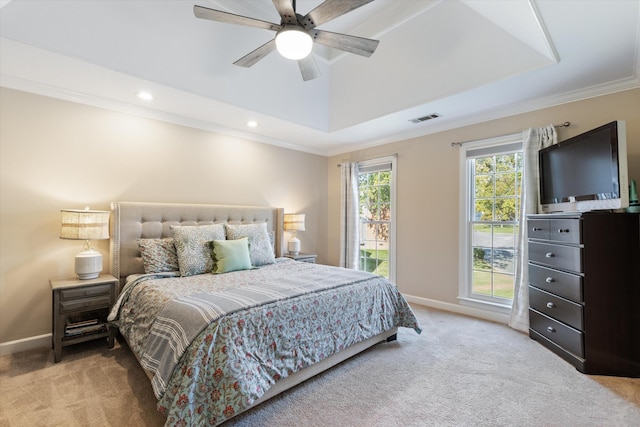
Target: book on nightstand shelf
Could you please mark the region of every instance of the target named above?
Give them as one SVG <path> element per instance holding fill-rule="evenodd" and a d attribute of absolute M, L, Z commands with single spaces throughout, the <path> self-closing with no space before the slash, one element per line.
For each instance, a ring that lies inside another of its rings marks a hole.
<path fill-rule="evenodd" d="M 91 319 L 74 322 L 70 322 L 66 324 L 66 328 L 69 329 L 91 325 L 94 325 L 98 323 L 98 319 L 96 317 L 95 319 Z"/>
<path fill-rule="evenodd" d="M 99 332 L 104 332 L 106 324 L 102 322 L 97 319 L 89 319 L 80 321 L 68 323 L 65 328 L 65 337 L 76 336 L 92 333 Z"/>
<path fill-rule="evenodd" d="M 81 336 L 87 334 L 106 331 L 106 324 L 101 323 L 94 325 L 81 327 L 70 330 L 65 330 L 65 337 Z"/>

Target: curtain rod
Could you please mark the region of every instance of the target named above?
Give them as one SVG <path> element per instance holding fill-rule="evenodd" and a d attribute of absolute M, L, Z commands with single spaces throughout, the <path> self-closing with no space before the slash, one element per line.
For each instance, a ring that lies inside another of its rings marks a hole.
<path fill-rule="evenodd" d="M 362 160 L 358 160 L 354 162 L 363 162 L 371 160 L 379 159 L 387 157 L 392 157 L 397 158 L 398 156 L 398 154 L 397 153 L 393 153 L 391 154 L 378 156 L 371 158 Z M 346 159 L 335 165 L 340 168 L 343 162 L 347 162 L 350 160 Z"/>
<path fill-rule="evenodd" d="M 553 126 L 557 128 L 566 127 L 568 127 L 572 124 L 568 121 L 565 122 L 561 124 L 554 124 Z M 461 146 L 467 143 L 474 142 L 476 141 L 465 141 L 463 142 L 452 142 L 451 145 L 453 147 L 457 146 Z M 490 138 L 496 138 L 505 137 L 513 134 L 506 134 L 504 135 L 496 136 Z"/>

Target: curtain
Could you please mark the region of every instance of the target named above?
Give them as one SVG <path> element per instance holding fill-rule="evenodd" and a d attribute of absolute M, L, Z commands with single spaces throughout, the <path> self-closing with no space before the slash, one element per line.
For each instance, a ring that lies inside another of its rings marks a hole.
<path fill-rule="evenodd" d="M 359 233 L 358 180 L 358 164 L 345 162 L 341 166 L 341 224 L 340 266 L 352 269 L 359 269 Z"/>
<path fill-rule="evenodd" d="M 533 128 L 523 131 L 523 176 L 521 198 L 520 221 L 513 303 L 508 326 L 523 332 L 528 332 L 529 326 L 528 308 L 529 304 L 528 279 L 528 246 L 527 242 L 528 234 L 526 223 L 526 215 L 538 212 L 539 199 L 538 194 L 539 171 L 538 164 L 538 151 L 543 148 L 557 143 L 557 132 L 552 124 L 542 128 Z"/>

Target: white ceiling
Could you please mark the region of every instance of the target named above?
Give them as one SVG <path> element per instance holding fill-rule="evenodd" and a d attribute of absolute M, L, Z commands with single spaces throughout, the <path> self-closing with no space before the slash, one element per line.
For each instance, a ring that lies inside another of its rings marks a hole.
<path fill-rule="evenodd" d="M 192 14 L 194 4 L 279 23 L 279 16 L 270 0 L 128 0 L 0 0 L 0 85 L 201 128 L 319 154 L 330 155 L 445 130 L 629 88 L 640 87 L 640 0 L 376 0 L 318 28 L 381 40 L 370 59 L 316 45 L 313 52 L 323 76 L 304 83 L 296 64 L 274 52 L 250 68 L 240 68 L 231 63 L 275 36 L 271 31 L 198 19 Z M 323 0 L 297 0 L 297 12 L 304 15 Z M 147 103 L 135 97 L 139 89 L 152 92 L 156 100 Z M 435 112 L 441 117 L 414 125 L 409 120 Z M 253 130 L 244 125 L 251 118 L 260 124 Z"/>

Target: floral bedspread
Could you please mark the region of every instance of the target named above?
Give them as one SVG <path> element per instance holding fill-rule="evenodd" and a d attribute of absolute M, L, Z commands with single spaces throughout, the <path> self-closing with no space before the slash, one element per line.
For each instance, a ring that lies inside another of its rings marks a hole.
<path fill-rule="evenodd" d="M 383 278 L 362 272 L 363 280 L 353 283 L 264 304 L 228 314 L 210 323 L 187 348 L 174 370 L 158 403 L 158 409 L 167 415 L 166 425 L 188 425 L 215 426 L 241 412 L 262 396 L 278 380 L 324 359 L 340 350 L 397 326 L 410 327 L 420 333 L 420 328 L 409 306 L 395 287 Z M 220 275 L 206 274 L 181 278 L 171 277 L 143 281 L 132 287 L 126 287 L 112 315 L 117 321 L 121 331 L 127 338 L 133 351 L 140 357 L 157 316 L 166 304 L 177 298 L 205 292 L 218 292 L 223 289 L 256 282 L 262 276 L 272 280 L 292 281 L 298 275 L 309 275 L 309 268 L 332 275 L 334 267 L 287 260 L 260 268 Z"/>

